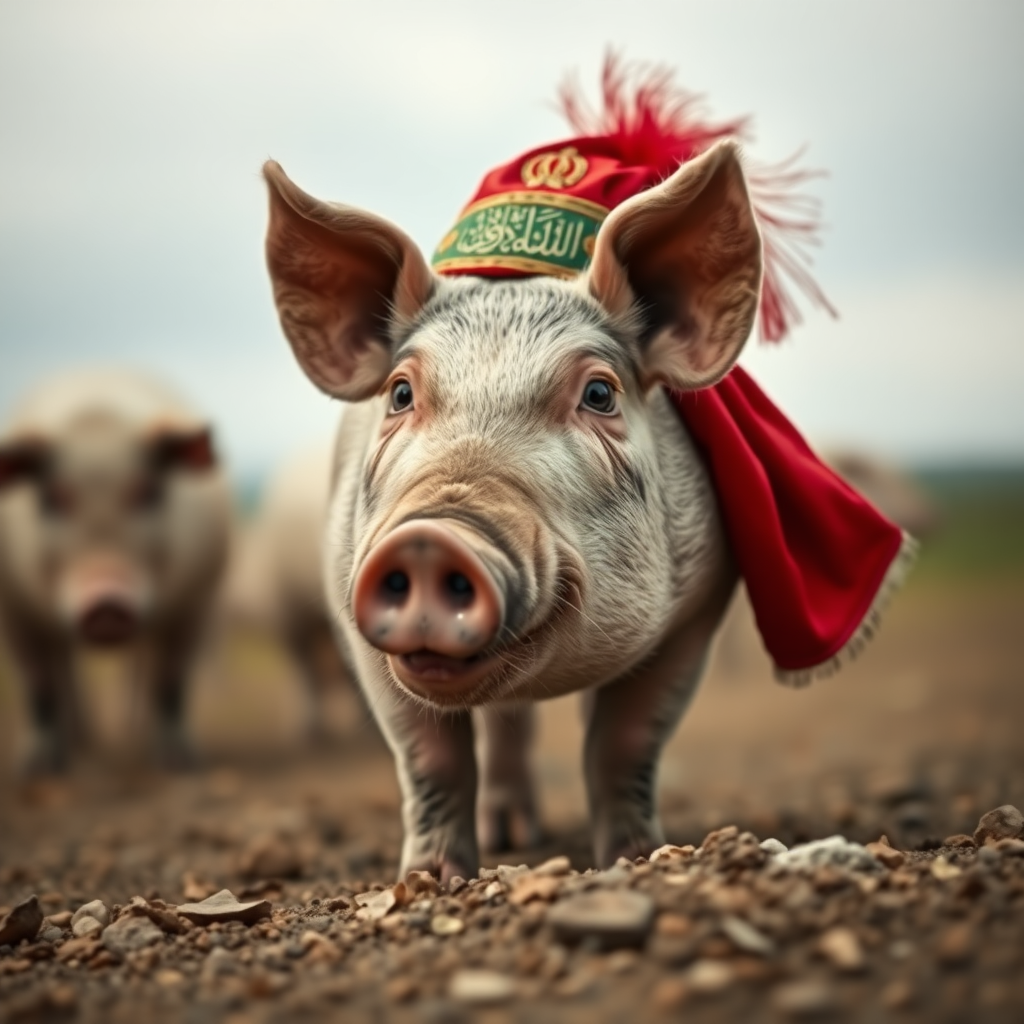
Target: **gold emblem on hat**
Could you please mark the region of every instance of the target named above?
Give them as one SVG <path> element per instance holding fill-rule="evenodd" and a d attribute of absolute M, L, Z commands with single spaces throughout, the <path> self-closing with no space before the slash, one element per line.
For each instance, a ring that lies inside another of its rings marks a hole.
<path fill-rule="evenodd" d="M 588 162 L 572 145 L 557 152 L 545 152 L 534 156 L 525 161 L 521 169 L 521 179 L 528 188 L 545 187 L 555 189 L 563 189 L 572 187 L 582 179 L 588 168 Z"/>

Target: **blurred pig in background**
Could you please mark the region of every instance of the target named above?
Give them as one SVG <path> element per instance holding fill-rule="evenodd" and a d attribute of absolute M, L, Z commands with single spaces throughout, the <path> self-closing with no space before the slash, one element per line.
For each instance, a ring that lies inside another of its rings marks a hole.
<path fill-rule="evenodd" d="M 26 396 L 0 436 L 0 626 L 15 672 L 22 680 L 32 727 L 25 767 L 32 775 L 66 769 L 74 742 L 85 735 L 77 708 L 77 656 L 83 649 L 116 648 L 130 656 L 155 722 L 155 756 L 166 767 L 185 767 L 192 758 L 184 727 L 186 683 L 207 612 L 225 564 L 230 530 L 230 492 L 214 451 L 208 423 L 164 385 L 131 372 L 111 369 L 66 374 L 48 381 Z"/>
<path fill-rule="evenodd" d="M 288 654 L 301 678 L 306 698 L 303 732 L 307 739 L 322 741 L 329 736 L 327 696 L 338 677 L 347 677 L 333 641 L 322 579 L 322 543 L 329 493 L 331 446 L 327 443 L 300 451 L 282 463 L 267 482 L 253 519 L 240 527 L 240 538 L 225 590 L 223 611 L 229 626 L 244 626 L 269 634 Z"/>

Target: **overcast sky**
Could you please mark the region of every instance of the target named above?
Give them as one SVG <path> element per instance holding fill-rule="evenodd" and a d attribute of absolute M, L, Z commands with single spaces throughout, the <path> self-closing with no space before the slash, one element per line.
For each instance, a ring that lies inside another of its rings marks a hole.
<path fill-rule="evenodd" d="M 331 431 L 337 410 L 301 376 L 277 327 L 261 255 L 266 203 L 258 167 L 271 155 L 309 192 L 374 210 L 403 226 L 429 252 L 487 169 L 530 147 L 568 134 L 551 102 L 567 70 L 593 90 L 605 47 L 678 68 L 679 82 L 706 95 L 712 114 L 755 116 L 754 157 L 775 161 L 806 145 L 805 163 L 830 170 L 815 186 L 828 222 L 815 274 L 842 314 L 837 322 L 814 310 L 783 347 L 750 346 L 744 361 L 798 425 L 816 442 L 857 444 L 904 460 L 1024 458 L 1024 59 L 1024 5 L 1017 0 L 809 2 L 644 0 L 626 2 L 341 2 L 222 0 L 158 2 L 0 1 L 0 416 L 23 389 L 59 367 L 124 360 L 161 371 L 214 416 L 229 457 L 248 473 Z"/>

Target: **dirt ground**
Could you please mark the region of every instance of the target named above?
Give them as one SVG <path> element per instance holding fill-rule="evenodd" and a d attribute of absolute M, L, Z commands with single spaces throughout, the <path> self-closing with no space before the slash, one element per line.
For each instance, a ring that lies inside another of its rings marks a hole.
<path fill-rule="evenodd" d="M 567 854 L 536 876 L 503 869 L 446 896 L 423 880 L 392 890 L 400 843 L 399 798 L 390 758 L 352 694 L 340 685 L 329 694 L 330 743 L 315 748 L 302 738 L 303 694 L 291 666 L 267 640 L 239 636 L 210 652 L 196 681 L 191 714 L 206 767 L 188 777 L 164 777 L 146 770 L 130 751 L 137 730 L 117 672 L 100 665 L 86 695 L 105 755 L 83 766 L 66 782 L 22 788 L 7 774 L 0 790 L 0 905 L 10 908 L 35 893 L 49 919 L 35 942 L 0 949 L 0 1020 L 230 1020 L 235 1024 L 305 1019 L 463 1021 L 832 1019 L 858 1021 L 1024 1021 L 1024 857 L 1011 841 L 979 850 L 967 841 L 983 813 L 1006 803 L 1024 809 L 1024 583 L 1016 575 L 996 580 L 931 579 L 927 573 L 899 596 L 870 648 L 840 675 L 795 692 L 775 684 L 743 611 L 733 614 L 703 687 L 662 762 L 661 804 L 667 837 L 680 848 L 656 862 L 583 875 L 591 864 L 579 765 L 581 735 L 576 704 L 566 699 L 544 706 L 536 759 L 547 838 L 543 848 L 488 859 L 488 865 L 536 865 Z M 241 899 L 270 901 L 259 924 L 192 925 L 174 915 L 136 950 L 86 938 L 72 957 L 66 912 L 99 898 L 111 909 L 143 896 L 151 911 L 200 899 L 225 887 Z M 775 870 L 756 842 L 772 837 L 788 846 L 838 833 L 861 844 L 887 837 L 905 863 L 873 872 L 821 865 L 804 874 Z M 638 894 L 656 914 L 631 937 L 567 936 L 549 914 L 582 891 Z M 21 706 L 8 678 L 0 698 L 0 760 L 16 746 Z"/>

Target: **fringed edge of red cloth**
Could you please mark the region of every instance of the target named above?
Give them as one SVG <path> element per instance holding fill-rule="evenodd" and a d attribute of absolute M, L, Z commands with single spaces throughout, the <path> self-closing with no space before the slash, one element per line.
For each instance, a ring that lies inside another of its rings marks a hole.
<path fill-rule="evenodd" d="M 817 458 L 804 439 L 740 366 L 714 387 L 694 392 L 669 392 L 669 396 L 705 458 L 711 472 L 729 539 L 748 591 L 761 637 L 774 663 L 777 680 L 799 687 L 836 671 L 862 650 L 876 631 L 882 611 L 913 563 L 918 544 Z"/>

